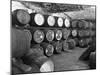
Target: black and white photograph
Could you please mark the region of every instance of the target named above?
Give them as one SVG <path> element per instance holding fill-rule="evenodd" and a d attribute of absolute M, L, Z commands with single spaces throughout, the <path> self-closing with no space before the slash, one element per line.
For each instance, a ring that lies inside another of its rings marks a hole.
<path fill-rule="evenodd" d="M 11 75 L 15 75 L 22 74 L 20 75 L 27 74 L 25 75 L 29 74 L 41 73 L 44 73 L 63 72 L 89 70 L 96 70 L 96 5 L 75 4 L 63 3 L 43 2 L 32 1 L 16 0 L 15 0 L 11 0 L 11 7 L 10 11 L 11 19 L 11 29 L 11 54 L 10 58 L 11 64 Z"/>

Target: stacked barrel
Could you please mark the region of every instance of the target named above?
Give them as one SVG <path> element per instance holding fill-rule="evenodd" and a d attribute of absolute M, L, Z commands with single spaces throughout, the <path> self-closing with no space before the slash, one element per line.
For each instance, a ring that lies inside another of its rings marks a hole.
<path fill-rule="evenodd" d="M 73 39 L 75 37 L 79 40 L 78 45 L 80 47 L 85 48 L 83 47 L 88 47 L 88 46 L 92 41 L 93 37 L 96 37 L 96 31 L 95 27 L 96 29 L 95 25 L 96 26 L 94 22 L 85 20 L 81 19 L 83 20 L 73 20 L 72 23 L 72 33 Z M 77 33 L 76 34 L 76 32 L 77 32 Z"/>
<path fill-rule="evenodd" d="M 93 37 L 94 39 L 95 35 L 96 37 L 95 22 L 84 20 L 85 19 L 79 20 L 73 20 L 69 17 L 67 16 L 66 18 L 62 17 L 53 16 L 48 14 L 34 13 L 30 13 L 30 15 L 27 11 L 20 9 L 15 10 L 12 14 L 12 25 L 17 28 L 27 29 L 31 32 L 32 38 L 31 43 L 31 47 L 34 47 L 35 45 L 39 45 L 43 48 L 44 52 L 45 55 L 47 56 L 51 56 L 55 53 L 61 53 L 63 51 L 67 51 L 72 50 L 76 47 L 87 47 L 91 42 Z"/>

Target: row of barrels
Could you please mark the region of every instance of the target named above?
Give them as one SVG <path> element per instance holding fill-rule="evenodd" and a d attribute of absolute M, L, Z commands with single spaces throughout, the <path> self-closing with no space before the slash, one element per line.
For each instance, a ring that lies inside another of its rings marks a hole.
<path fill-rule="evenodd" d="M 96 29 L 96 25 L 95 22 L 88 21 L 83 19 L 84 20 L 80 19 L 78 20 L 72 20 L 71 23 L 71 28 L 86 29 L 96 30 L 94 29 Z"/>
<path fill-rule="evenodd" d="M 44 42 L 43 41 L 47 42 L 51 42 L 55 40 L 58 41 L 63 39 L 67 39 L 68 38 L 70 34 L 70 30 L 64 29 L 62 33 L 62 30 L 54 29 L 56 30 L 51 29 L 47 30 L 49 29 L 43 29 L 39 30 L 41 29 L 37 30 L 39 29 L 32 31 L 30 29 L 33 39 L 32 37 L 33 41 L 33 42 L 40 43 Z"/>
<path fill-rule="evenodd" d="M 90 28 L 91 29 L 95 29 L 96 27 L 95 28 L 95 23 L 89 22 L 85 20 L 73 20 L 69 17 L 66 15 L 67 17 L 66 18 L 54 16 L 45 14 L 37 13 L 31 13 L 29 14 L 26 10 L 20 9 L 18 9 L 12 12 L 12 25 L 15 25 L 24 26 L 28 24 L 30 24 L 28 25 L 35 27 L 33 26 L 39 27 L 37 26 L 41 27 L 39 26 L 48 27 L 62 27 L 73 28 L 86 29 Z"/>
<path fill-rule="evenodd" d="M 43 52 L 44 50 L 44 54 L 49 57 L 50 56 L 52 56 L 54 54 L 58 54 L 62 52 L 63 51 L 67 52 L 70 51 L 74 50 L 76 48 L 74 47 L 79 47 L 83 48 L 88 47 L 88 46 L 92 41 L 92 39 L 91 38 L 83 39 L 73 38 L 75 39 L 70 39 L 57 41 L 53 41 L 49 43 L 43 42 L 39 44 L 35 44 L 31 46 L 34 47 L 34 46 L 41 49 Z"/>
<path fill-rule="evenodd" d="M 49 42 L 56 41 L 65 40 L 69 38 L 69 37 L 72 38 L 85 38 L 92 37 L 96 35 L 96 32 L 92 30 L 76 30 L 74 29 L 72 30 L 64 28 L 65 29 L 48 29 L 50 30 L 46 29 L 34 29 L 30 30 L 31 33 L 29 34 L 32 34 L 31 38 L 32 36 L 32 41 L 36 43 Z"/>
<path fill-rule="evenodd" d="M 84 38 L 85 37 L 92 37 L 96 35 L 96 31 L 95 30 L 83 29 L 77 30 L 79 29 L 72 29 L 71 32 L 72 37 Z"/>
<path fill-rule="evenodd" d="M 26 24 L 30 24 L 32 26 L 42 26 L 49 27 L 47 26 L 55 27 L 53 26 L 58 27 L 70 27 L 70 19 L 68 18 L 65 19 L 61 17 L 58 17 L 50 15 L 46 15 L 38 13 L 30 13 L 30 15 L 27 11 L 20 9 L 18 9 L 12 12 L 12 21 L 14 26 L 15 24 L 21 26 L 25 26 Z"/>

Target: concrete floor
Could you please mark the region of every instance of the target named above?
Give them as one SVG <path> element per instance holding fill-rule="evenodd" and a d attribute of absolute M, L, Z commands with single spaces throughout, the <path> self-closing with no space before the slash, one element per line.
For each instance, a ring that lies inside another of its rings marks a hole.
<path fill-rule="evenodd" d="M 62 71 L 75 70 L 79 70 L 88 69 L 89 68 L 87 64 L 84 62 L 78 60 L 81 55 L 86 49 L 80 48 L 76 48 L 70 52 L 63 52 L 60 54 L 56 54 L 50 57 L 51 61 L 52 59 L 55 65 L 55 67 L 54 71 Z"/>

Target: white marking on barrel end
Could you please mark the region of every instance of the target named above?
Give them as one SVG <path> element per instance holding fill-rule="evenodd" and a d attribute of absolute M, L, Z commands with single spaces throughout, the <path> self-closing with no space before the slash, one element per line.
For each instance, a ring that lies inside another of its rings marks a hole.
<path fill-rule="evenodd" d="M 35 23 L 39 26 L 42 26 L 43 25 L 45 20 L 43 15 L 41 14 L 36 14 L 34 18 Z"/>
<path fill-rule="evenodd" d="M 63 26 L 63 19 L 59 17 L 57 21 L 58 22 L 58 26 L 61 27 Z"/>
<path fill-rule="evenodd" d="M 54 16 L 49 16 L 47 20 L 48 25 L 50 26 L 54 26 L 55 24 L 55 20 Z"/>
<path fill-rule="evenodd" d="M 67 17 L 64 22 L 65 23 L 65 27 L 70 27 L 70 21 Z"/>

